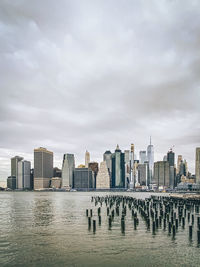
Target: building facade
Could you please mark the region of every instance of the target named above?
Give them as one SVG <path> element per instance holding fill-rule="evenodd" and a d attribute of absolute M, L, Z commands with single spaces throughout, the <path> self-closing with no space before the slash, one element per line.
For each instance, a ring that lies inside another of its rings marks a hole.
<path fill-rule="evenodd" d="M 16 189 L 16 177 L 14 176 L 9 176 L 7 179 L 7 188 L 14 190 Z"/>
<path fill-rule="evenodd" d="M 18 156 L 14 156 L 16 157 L 11 158 L 11 177 L 15 176 L 16 178 L 16 188 L 18 188 L 18 162 L 22 161 L 23 159 L 23 157 Z"/>
<path fill-rule="evenodd" d="M 151 143 L 151 136 L 150 138 L 150 145 L 148 145 L 147 150 L 147 160 L 149 163 L 149 174 L 150 184 L 153 178 L 154 162 L 154 148 L 152 144 Z"/>
<path fill-rule="evenodd" d="M 138 183 L 142 186 L 149 186 L 149 166 L 148 162 L 143 164 L 138 164 Z"/>
<path fill-rule="evenodd" d="M 197 148 L 196 149 L 195 165 L 195 168 L 196 182 L 197 183 L 199 184 L 200 182 L 200 147 L 199 147 Z"/>
<path fill-rule="evenodd" d="M 139 154 L 139 158 L 140 164 L 145 164 L 143 163 L 148 160 L 147 159 L 146 151 L 140 151 Z"/>
<path fill-rule="evenodd" d="M 173 188 L 174 188 L 175 184 L 175 175 L 176 177 L 175 172 L 175 154 L 172 150 L 171 148 L 170 150 L 167 154 L 167 161 L 169 162 L 170 172 L 170 187 Z"/>
<path fill-rule="evenodd" d="M 74 175 L 74 183 L 73 188 L 80 190 L 88 190 L 93 189 L 93 173 L 91 169 L 85 168 L 75 168 Z"/>
<path fill-rule="evenodd" d="M 115 151 L 116 152 L 112 154 L 112 187 L 115 188 L 124 188 L 125 186 L 125 168 L 124 153 L 121 152 L 118 145 Z"/>
<path fill-rule="evenodd" d="M 110 178 L 106 162 L 104 161 L 100 163 L 100 166 L 99 171 L 97 175 L 96 185 L 96 189 L 110 189 Z"/>
<path fill-rule="evenodd" d="M 87 151 L 86 150 L 85 157 L 85 168 L 89 168 L 88 167 L 90 160 L 90 153 Z"/>
<path fill-rule="evenodd" d="M 73 187 L 73 179 L 75 167 L 75 161 L 74 154 L 64 154 L 63 158 L 62 171 L 62 188 L 64 188 L 69 189 Z"/>
<path fill-rule="evenodd" d="M 49 151 L 45 148 L 39 147 L 41 148 L 35 149 L 34 150 L 34 188 L 35 190 L 49 188 L 50 184 L 50 180 L 53 176 L 53 152 Z"/>
<path fill-rule="evenodd" d="M 160 187 L 164 187 L 169 188 L 170 186 L 170 166 L 168 161 L 159 161 L 154 163 L 154 182 L 157 186 L 158 188 Z"/>
<path fill-rule="evenodd" d="M 19 161 L 18 164 L 18 187 L 16 188 L 21 189 L 31 189 L 31 163 L 32 162 L 28 161 L 22 160 L 24 161 Z"/>

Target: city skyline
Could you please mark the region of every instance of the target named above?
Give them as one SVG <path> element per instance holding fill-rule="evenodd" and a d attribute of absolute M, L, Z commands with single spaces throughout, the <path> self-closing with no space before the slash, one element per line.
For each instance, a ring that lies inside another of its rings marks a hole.
<path fill-rule="evenodd" d="M 101 156 L 99 152 L 99 156 L 95 158 L 89 149 L 84 151 L 80 153 L 76 152 L 66 152 L 60 153 L 61 156 L 56 155 L 55 151 L 53 151 L 54 155 L 53 162 L 53 166 L 62 169 L 63 159 L 63 155 L 67 153 L 74 154 L 75 160 L 75 165 L 77 168 L 80 164 L 84 165 L 85 161 L 85 151 L 87 151 L 90 153 L 91 159 L 90 157 L 90 162 L 96 162 L 101 163 L 103 159 L 103 154 L 104 154 L 106 150 L 110 150 L 113 154 L 116 148 L 116 144 L 115 147 L 111 149 L 112 148 L 108 148 L 104 151 L 103 152 Z M 34 167 L 34 151 L 33 149 L 32 153 L 22 153 L 14 155 L 8 158 L 7 167 L 7 169 L 4 175 L 1 175 L 2 171 L 0 169 L 0 181 L 6 181 L 7 178 L 10 174 L 11 170 L 10 163 L 10 159 L 17 156 L 22 157 L 31 162 L 31 166 Z M 194 148 L 194 157 L 193 161 L 189 161 L 184 155 L 185 154 L 177 153 L 174 147 L 173 149 L 174 154 L 175 152 L 175 164 L 177 164 L 177 160 L 179 155 L 181 155 L 185 161 L 186 160 L 187 160 L 189 168 L 188 168 L 191 173 L 195 175 L 195 162 L 196 148 Z M 152 143 L 153 147 L 154 145 L 154 162 L 161 161 L 163 161 L 163 157 L 166 155 L 169 150 L 170 152 L 170 148 L 164 153 L 159 153 L 156 151 L 155 153 L 155 146 L 153 142 Z M 138 148 L 135 144 L 135 156 L 136 154 L 138 161 L 140 157 L 140 152 L 145 150 L 136 149 Z M 122 148 L 120 147 L 123 153 L 126 149 L 130 150 L 130 143 L 128 147 Z M 53 149 L 47 148 L 51 151 Z M 146 148 L 147 151 L 147 148 L 149 144 L 148 144 Z"/>
<path fill-rule="evenodd" d="M 43 146 L 55 152 L 55 165 L 61 162 L 64 153 L 76 153 L 77 163 L 84 163 L 84 155 L 86 148 L 91 154 L 91 159 L 100 162 L 103 154 L 107 149 L 114 149 L 118 143 L 123 150 L 128 148 L 130 143 L 135 143 L 137 151 L 146 149 L 151 135 L 155 151 L 155 160 L 162 160 L 163 155 L 175 144 L 175 155 L 181 154 L 187 159 L 190 171 L 194 173 L 195 148 L 200 146 L 200 109 L 199 104 L 200 94 L 199 57 L 200 1 L 194 1 L 104 1 L 68 1 L 60 0 L 58 5 L 56 1 L 43 1 L 30 2 L 24 1 L 1 1 L 0 6 L 1 39 L 0 68 L 1 81 L 0 114 L 0 179 L 4 181 L 9 173 L 9 158 L 19 154 L 28 160 L 32 160 L 32 148 Z"/>

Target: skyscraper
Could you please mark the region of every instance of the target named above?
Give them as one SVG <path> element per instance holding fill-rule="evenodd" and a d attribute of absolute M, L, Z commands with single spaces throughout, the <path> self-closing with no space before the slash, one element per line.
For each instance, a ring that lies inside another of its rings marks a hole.
<path fill-rule="evenodd" d="M 145 164 L 138 164 L 137 169 L 138 167 L 138 183 L 140 183 L 140 185 L 144 186 L 148 186 L 149 184 L 149 166 L 148 162 L 143 163 Z"/>
<path fill-rule="evenodd" d="M 77 189 L 88 190 L 93 188 L 93 173 L 91 169 L 85 168 L 75 168 L 74 175 L 74 188 Z"/>
<path fill-rule="evenodd" d="M 197 147 L 196 150 L 195 166 L 196 181 L 196 183 L 200 183 L 200 147 Z"/>
<path fill-rule="evenodd" d="M 177 164 L 177 175 L 180 171 L 180 165 L 182 161 L 183 160 L 182 155 L 178 155 Z"/>
<path fill-rule="evenodd" d="M 103 161 L 105 161 L 108 169 L 109 174 L 111 177 L 112 169 L 112 153 L 110 151 L 106 151 L 103 155 Z"/>
<path fill-rule="evenodd" d="M 49 188 L 50 182 L 51 177 L 52 179 L 53 173 L 53 152 L 49 151 L 45 148 L 39 147 L 41 148 L 35 149 L 34 150 L 34 189 L 38 189 Z"/>
<path fill-rule="evenodd" d="M 154 148 L 151 142 L 151 136 L 150 139 L 150 145 L 148 145 L 147 150 L 147 159 L 149 163 L 149 174 L 150 184 L 153 178 L 154 162 Z"/>
<path fill-rule="evenodd" d="M 169 162 L 170 174 L 170 187 L 173 188 L 174 188 L 175 182 L 175 172 L 174 174 L 175 168 L 174 169 L 175 159 L 175 154 L 172 150 L 171 148 L 169 152 L 168 150 L 167 157 L 167 161 Z"/>
<path fill-rule="evenodd" d="M 145 164 L 143 163 L 148 160 L 147 159 L 146 151 L 140 151 L 139 154 L 139 158 L 140 164 Z"/>
<path fill-rule="evenodd" d="M 125 150 L 124 152 L 125 168 L 125 187 L 129 187 L 128 186 L 130 182 L 130 177 L 131 161 L 130 152 L 129 150 Z"/>
<path fill-rule="evenodd" d="M 86 150 L 85 157 L 85 168 L 88 168 L 88 165 L 90 161 L 90 153 L 87 151 Z"/>
<path fill-rule="evenodd" d="M 110 189 L 110 177 L 109 175 L 107 166 L 105 161 L 104 161 L 100 163 L 100 166 L 99 171 L 97 175 L 96 185 L 96 189 Z"/>
<path fill-rule="evenodd" d="M 31 183 L 30 179 L 31 171 L 31 162 L 29 161 L 22 160 L 24 161 L 19 161 L 18 164 L 18 189 L 31 189 Z"/>
<path fill-rule="evenodd" d="M 154 163 L 154 183 L 157 185 L 158 189 L 160 187 L 164 187 L 168 188 L 170 185 L 170 169 L 169 162 L 167 161 L 159 161 Z"/>
<path fill-rule="evenodd" d="M 22 158 L 24 157 L 16 156 L 12 158 L 11 159 L 11 174 L 12 178 L 14 175 L 16 178 L 16 188 L 18 188 L 18 162 L 24 159 Z"/>
<path fill-rule="evenodd" d="M 115 151 L 116 152 L 112 154 L 112 187 L 121 188 L 123 188 L 125 185 L 125 168 L 124 155 L 119 148 L 118 144 Z"/>
<path fill-rule="evenodd" d="M 74 154 L 64 154 L 63 158 L 62 171 L 62 188 L 64 188 L 69 189 L 73 187 L 73 178 L 75 167 L 75 161 Z"/>

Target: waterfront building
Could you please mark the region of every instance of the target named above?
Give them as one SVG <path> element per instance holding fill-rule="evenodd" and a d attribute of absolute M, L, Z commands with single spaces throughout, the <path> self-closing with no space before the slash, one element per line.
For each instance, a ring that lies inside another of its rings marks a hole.
<path fill-rule="evenodd" d="M 85 166 L 87 169 L 90 161 L 90 153 L 87 151 L 86 150 L 85 157 Z"/>
<path fill-rule="evenodd" d="M 93 188 L 93 173 L 91 169 L 85 168 L 75 168 L 74 175 L 74 184 L 73 186 L 75 189 L 88 190 Z"/>
<path fill-rule="evenodd" d="M 145 164 L 143 163 L 148 160 L 147 159 L 146 151 L 140 151 L 139 154 L 139 158 L 140 164 Z"/>
<path fill-rule="evenodd" d="M 24 159 L 22 158 L 24 157 L 16 156 L 12 158 L 11 159 L 11 177 L 14 176 L 16 177 L 16 188 L 18 188 L 18 162 L 19 162 Z"/>
<path fill-rule="evenodd" d="M 100 166 L 99 171 L 97 175 L 96 185 L 96 189 L 110 189 L 110 178 L 106 162 L 104 161 L 100 163 Z"/>
<path fill-rule="evenodd" d="M 160 187 L 164 187 L 168 188 L 170 185 L 170 166 L 168 161 L 159 161 L 154 163 L 154 182 L 157 186 L 158 188 Z"/>
<path fill-rule="evenodd" d="M 130 183 L 129 185 L 130 189 L 133 189 L 134 185 L 134 173 L 133 175 L 134 164 L 135 154 L 134 156 L 135 150 L 134 144 L 131 144 L 131 148 L 130 159 Z"/>
<path fill-rule="evenodd" d="M 149 174 L 150 184 L 153 178 L 154 161 L 154 148 L 151 142 L 151 136 L 150 139 L 150 145 L 148 145 L 147 150 L 147 160 L 149 163 Z"/>
<path fill-rule="evenodd" d="M 124 155 L 119 148 L 118 144 L 115 151 L 116 152 L 112 154 L 112 187 L 117 188 L 124 188 L 125 186 L 125 168 Z"/>
<path fill-rule="evenodd" d="M 169 152 L 168 150 L 167 157 L 167 161 L 169 162 L 170 174 L 170 187 L 173 189 L 175 185 L 175 172 L 174 174 L 175 170 L 175 154 L 172 150 L 171 148 Z"/>
<path fill-rule="evenodd" d="M 200 183 L 200 147 L 197 147 L 196 150 L 195 166 L 196 181 L 196 183 Z"/>
<path fill-rule="evenodd" d="M 99 168 L 98 166 L 98 162 L 90 162 L 89 165 L 89 169 L 91 169 L 93 173 L 93 187 L 96 188 L 96 180 Z"/>
<path fill-rule="evenodd" d="M 138 164 L 137 168 L 138 170 L 138 183 L 142 186 L 148 186 L 149 184 L 149 164 L 150 163 L 146 162 L 143 164 Z"/>
<path fill-rule="evenodd" d="M 62 188 L 64 188 L 68 189 L 72 188 L 73 184 L 73 178 L 75 167 L 75 161 L 74 154 L 64 154 L 63 158 L 62 171 Z"/>
<path fill-rule="evenodd" d="M 51 180 L 51 188 L 57 189 L 61 188 L 62 180 L 62 178 L 60 177 L 52 177 Z"/>
<path fill-rule="evenodd" d="M 49 151 L 45 148 L 39 147 L 41 148 L 35 149 L 34 150 L 34 189 L 40 189 L 49 188 L 50 184 L 50 179 L 52 178 L 53 174 L 53 152 Z"/>
<path fill-rule="evenodd" d="M 31 176 L 31 162 L 29 161 L 23 160 L 18 162 L 18 175 L 17 173 L 18 181 L 18 187 L 16 188 L 21 189 L 31 189 L 31 182 L 30 178 L 31 180 L 30 174 Z"/>
<path fill-rule="evenodd" d="M 34 188 L 34 169 L 32 168 L 30 172 L 30 189 L 33 190 Z"/>
<path fill-rule="evenodd" d="M 14 190 L 16 189 L 16 177 L 14 176 L 9 176 L 7 179 L 7 188 Z"/>

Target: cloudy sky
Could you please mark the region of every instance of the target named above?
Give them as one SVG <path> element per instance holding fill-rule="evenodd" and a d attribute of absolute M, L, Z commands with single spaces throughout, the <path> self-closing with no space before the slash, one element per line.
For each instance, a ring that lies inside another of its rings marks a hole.
<path fill-rule="evenodd" d="M 200 145 L 200 1 L 174 0 L 104 0 L 98 1 L 56 0 L 0 0 L 0 180 L 5 180 L 10 173 L 10 157 L 20 155 L 33 162 L 33 149 L 42 146 L 54 151 L 54 165 L 61 167 L 63 153 L 75 153 L 77 164 L 84 162 L 84 154 L 86 149 L 90 151 L 92 160 L 101 161 L 103 152 L 109 148 L 113 152 L 118 142 L 121 149 L 127 149 L 133 141 L 137 151 L 146 149 L 151 134 L 155 151 L 155 160 L 161 160 L 173 144 L 176 155 L 181 154 L 188 160 L 190 171 L 194 171 L 195 148 Z"/>

